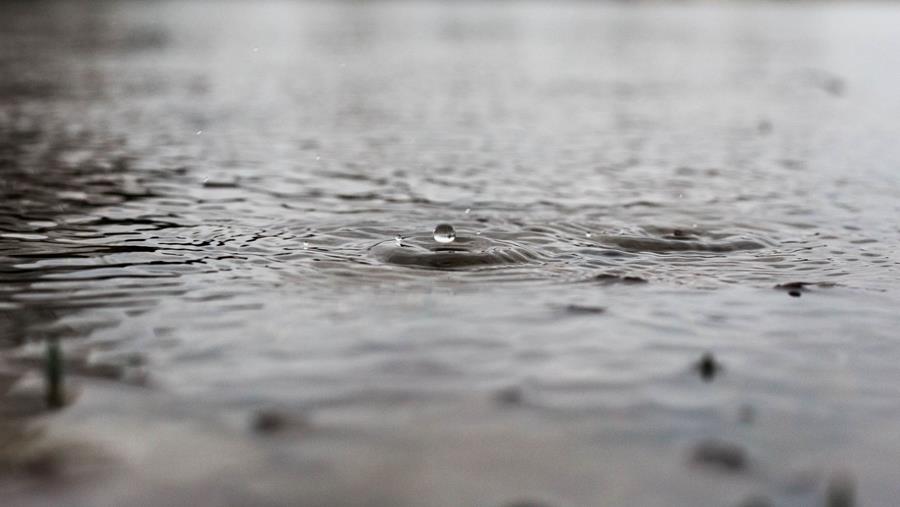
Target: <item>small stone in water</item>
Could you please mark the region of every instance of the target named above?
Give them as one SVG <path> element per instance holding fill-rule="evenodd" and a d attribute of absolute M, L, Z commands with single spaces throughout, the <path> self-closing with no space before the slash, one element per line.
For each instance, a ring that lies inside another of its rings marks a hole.
<path fill-rule="evenodd" d="M 707 440 L 696 445 L 693 451 L 691 458 L 692 462 L 705 467 L 717 469 L 723 471 L 735 473 L 743 471 L 748 467 L 749 463 L 746 453 L 743 448 L 735 444 L 727 442 L 715 440 Z"/>
<path fill-rule="evenodd" d="M 695 368 L 698 372 L 703 380 L 708 382 L 714 379 L 715 376 L 721 372 L 722 366 L 711 353 L 707 352 L 695 363 Z"/>
<path fill-rule="evenodd" d="M 524 394 L 521 388 L 515 386 L 511 386 L 498 390 L 494 395 L 494 399 L 499 405 L 512 406 L 522 405 L 524 398 Z"/>
<path fill-rule="evenodd" d="M 450 243 L 454 241 L 456 237 L 455 231 L 452 225 L 446 224 L 440 224 L 435 227 L 433 232 L 433 236 L 436 242 L 441 243 Z"/>

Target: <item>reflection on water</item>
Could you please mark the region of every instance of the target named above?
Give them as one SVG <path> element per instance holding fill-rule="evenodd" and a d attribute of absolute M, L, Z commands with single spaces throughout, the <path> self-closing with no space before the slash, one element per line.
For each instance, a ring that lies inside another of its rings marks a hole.
<path fill-rule="evenodd" d="M 117 413 L 163 421 L 193 402 L 212 413 L 243 413 L 273 404 L 374 430 L 394 425 L 431 443 L 436 473 L 453 476 L 473 505 L 500 494 L 494 487 L 539 472 L 546 480 L 533 486 L 568 505 L 596 505 L 597 491 L 559 470 L 616 477 L 604 455 L 660 485 L 618 480 L 604 492 L 615 505 L 661 505 L 661 490 L 694 506 L 758 493 L 787 505 L 808 505 L 821 496 L 824 477 L 805 489 L 784 478 L 787 470 L 847 466 L 858 476 L 866 505 L 882 505 L 894 493 L 881 465 L 900 456 L 894 431 L 900 352 L 895 345 L 900 199 L 897 78 L 884 70 L 900 64 L 899 11 L 891 5 L 654 5 L 267 1 L 231 2 L 5 3 L 0 8 L 0 364 L 39 364 L 46 339 L 59 339 L 82 376 L 144 380 L 168 400 L 155 411 L 138 394 L 121 396 Z M 737 444 L 749 449 L 744 480 L 697 489 L 683 449 L 703 462 L 729 461 Z M 481 446 L 469 441 L 457 451 L 451 436 L 472 425 L 500 425 L 513 434 L 476 466 L 467 461 Z M 515 438 L 561 433 L 567 437 L 549 444 L 545 468 L 518 453 Z M 460 470 L 509 470 L 480 483 Z M 359 445 L 381 460 L 383 442 L 369 435 Z M 489 465 L 505 457 L 530 464 L 524 470 Z M 397 498 L 386 488 L 384 505 L 417 505 Z M 734 424 L 752 406 L 754 424 Z M 443 505 L 439 487 L 431 486 L 432 505 Z M 449 403 L 453 416 L 433 420 Z M 83 408 L 85 425 L 99 425 Z"/>

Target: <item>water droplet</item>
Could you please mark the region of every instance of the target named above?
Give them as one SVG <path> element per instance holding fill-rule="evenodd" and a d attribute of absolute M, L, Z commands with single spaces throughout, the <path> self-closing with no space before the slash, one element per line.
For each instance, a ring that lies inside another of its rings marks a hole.
<path fill-rule="evenodd" d="M 456 237 L 455 231 L 452 225 L 446 224 L 440 224 L 435 227 L 433 232 L 433 236 L 436 242 L 441 243 L 450 243 L 454 241 Z"/>
<path fill-rule="evenodd" d="M 303 243 L 303 247 L 304 249 L 308 249 L 310 245 L 309 244 L 308 242 L 304 241 Z"/>
<path fill-rule="evenodd" d="M 472 209 L 468 208 L 465 210 L 465 214 L 469 214 L 471 210 Z"/>
<path fill-rule="evenodd" d="M 589 232 L 588 232 L 584 234 L 586 238 L 591 238 L 592 236 L 593 235 Z"/>

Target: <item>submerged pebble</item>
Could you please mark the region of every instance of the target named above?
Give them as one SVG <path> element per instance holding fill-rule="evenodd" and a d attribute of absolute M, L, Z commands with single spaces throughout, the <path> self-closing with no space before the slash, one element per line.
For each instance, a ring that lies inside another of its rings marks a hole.
<path fill-rule="evenodd" d="M 779 284 L 774 286 L 774 289 L 786 291 L 790 297 L 801 297 L 803 293 L 809 291 L 809 287 L 829 288 L 834 287 L 835 283 L 825 282 L 787 282 L 789 283 Z"/>
<path fill-rule="evenodd" d="M 309 428 L 309 421 L 304 415 L 292 414 L 272 409 L 263 409 L 252 415 L 251 426 L 254 431 L 260 434 L 270 434 L 277 433 L 292 429 L 297 430 L 305 430 Z"/>
<path fill-rule="evenodd" d="M 566 312 L 571 314 L 578 315 L 595 315 L 602 314 L 606 312 L 606 308 L 605 307 L 589 305 L 571 304 L 567 304 L 564 308 Z"/>
<path fill-rule="evenodd" d="M 742 472 L 748 467 L 749 463 L 745 450 L 740 445 L 718 440 L 706 440 L 696 445 L 692 451 L 691 460 L 694 464 L 733 473 Z"/>
<path fill-rule="evenodd" d="M 630 275 L 622 275 L 610 273 L 602 273 L 594 276 L 593 280 L 600 282 L 606 285 L 619 284 L 624 284 L 628 285 L 637 284 L 642 284 L 647 283 L 647 280 L 641 277 Z"/>
<path fill-rule="evenodd" d="M 506 406 L 516 406 L 521 405 L 524 401 L 524 394 L 522 389 L 517 386 L 511 386 L 498 390 L 494 395 L 494 399 L 498 404 Z"/>
<path fill-rule="evenodd" d="M 703 380 L 708 382 L 714 379 L 722 371 L 723 367 L 716 359 L 712 353 L 707 352 L 696 362 L 694 367 Z"/>

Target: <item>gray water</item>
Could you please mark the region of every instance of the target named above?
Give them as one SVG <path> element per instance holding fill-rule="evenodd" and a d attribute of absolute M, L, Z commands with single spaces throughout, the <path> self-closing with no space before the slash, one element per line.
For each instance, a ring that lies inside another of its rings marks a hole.
<path fill-rule="evenodd" d="M 73 404 L 85 438 L 109 438 L 117 416 L 128 429 L 106 446 L 115 454 L 145 423 L 148 436 L 175 420 L 195 424 L 159 448 L 199 445 L 209 425 L 221 425 L 226 436 L 197 453 L 261 455 L 263 464 L 231 475 L 214 471 L 193 483 L 239 496 L 213 496 L 208 505 L 236 504 L 383 505 L 502 505 L 517 498 L 543 499 L 550 505 L 734 505 L 758 495 L 777 505 L 821 506 L 833 474 L 852 476 L 861 506 L 894 506 L 900 489 L 900 344 L 898 340 L 900 213 L 900 6 L 891 3 L 297 2 L 8 2 L 0 7 L 0 358 L 14 365 L 40 359 L 46 339 L 58 339 L 84 375 L 110 377 L 111 402 Z M 314 452 L 291 440 L 232 449 L 248 413 L 273 407 L 307 417 L 331 439 Z M 691 459 L 693 449 L 712 438 L 744 448 L 751 463 L 736 470 Z M 87 489 L 85 505 L 154 505 L 151 486 Z M 192 472 L 217 462 L 182 451 L 149 460 L 128 456 L 138 478 L 156 477 L 168 468 L 199 460 Z M 705 380 L 692 365 L 708 351 L 723 368 Z M 448 246 L 433 242 L 432 228 L 452 223 L 458 238 Z M 790 282 L 808 282 L 799 289 L 775 289 Z"/>

